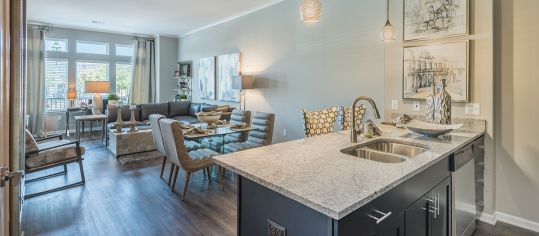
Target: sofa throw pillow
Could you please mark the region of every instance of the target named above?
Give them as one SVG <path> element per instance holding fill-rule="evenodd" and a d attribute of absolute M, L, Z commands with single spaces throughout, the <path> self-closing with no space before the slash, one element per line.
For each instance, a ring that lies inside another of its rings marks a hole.
<path fill-rule="evenodd" d="M 181 101 L 179 102 L 169 102 L 169 105 L 170 117 L 183 116 L 187 116 L 189 113 L 190 102 L 188 101 Z"/>
<path fill-rule="evenodd" d="M 196 113 L 200 112 L 201 110 L 201 108 L 202 104 L 200 103 L 191 103 L 189 107 L 189 111 L 188 115 L 196 117 Z"/>

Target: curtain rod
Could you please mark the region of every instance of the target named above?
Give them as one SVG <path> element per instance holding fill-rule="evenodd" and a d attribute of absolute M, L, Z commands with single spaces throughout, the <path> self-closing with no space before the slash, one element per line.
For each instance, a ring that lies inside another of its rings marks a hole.
<path fill-rule="evenodd" d="M 154 37 L 148 36 L 143 36 L 133 35 L 132 38 L 134 40 L 139 40 L 154 41 L 155 39 Z"/>
<path fill-rule="evenodd" d="M 38 23 L 28 23 L 27 26 L 27 28 L 35 29 L 46 30 L 50 30 L 53 28 L 49 25 L 46 25 Z"/>

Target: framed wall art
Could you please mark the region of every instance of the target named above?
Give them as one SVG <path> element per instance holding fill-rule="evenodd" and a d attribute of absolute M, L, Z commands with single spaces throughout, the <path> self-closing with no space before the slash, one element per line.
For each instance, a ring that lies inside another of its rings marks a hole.
<path fill-rule="evenodd" d="M 469 72 L 468 63 L 468 55 L 469 45 L 468 41 L 463 41 L 459 42 L 409 47 L 404 47 L 403 64 L 403 99 L 425 100 L 427 96 L 431 94 L 431 86 L 434 81 L 438 92 L 441 90 L 441 80 L 446 79 L 447 85 L 446 90 L 450 93 L 453 102 L 467 102 L 469 99 L 469 85 L 468 76 Z"/>
<path fill-rule="evenodd" d="M 240 53 L 233 53 L 230 54 L 218 56 L 217 61 L 218 66 L 217 67 L 218 89 L 218 99 L 222 101 L 239 102 L 239 90 L 234 89 L 232 88 L 233 80 L 234 76 L 238 76 L 240 73 Z"/>
<path fill-rule="evenodd" d="M 215 95 L 215 57 L 209 57 L 207 58 L 201 58 L 199 62 L 199 66 L 198 75 L 199 83 L 200 99 L 209 99 L 214 100 L 216 99 Z"/>
<path fill-rule="evenodd" d="M 469 0 L 404 0 L 404 17 L 403 32 L 405 41 L 431 39 L 444 37 L 448 36 L 465 35 L 469 33 Z"/>

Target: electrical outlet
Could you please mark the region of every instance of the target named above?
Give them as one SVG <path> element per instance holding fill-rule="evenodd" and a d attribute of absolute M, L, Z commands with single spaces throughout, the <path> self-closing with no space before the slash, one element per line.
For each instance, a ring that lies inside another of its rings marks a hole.
<path fill-rule="evenodd" d="M 287 137 L 287 129 L 283 129 L 283 134 L 282 132 L 283 137 Z"/>
<path fill-rule="evenodd" d="M 413 102 L 413 111 L 419 112 L 420 110 L 421 112 L 421 107 L 420 102 Z"/>
<path fill-rule="evenodd" d="M 465 106 L 465 114 L 470 115 L 480 115 L 480 104 L 476 103 L 467 103 Z"/>
<path fill-rule="evenodd" d="M 397 110 L 399 106 L 398 100 L 392 100 L 392 108 L 393 110 Z"/>

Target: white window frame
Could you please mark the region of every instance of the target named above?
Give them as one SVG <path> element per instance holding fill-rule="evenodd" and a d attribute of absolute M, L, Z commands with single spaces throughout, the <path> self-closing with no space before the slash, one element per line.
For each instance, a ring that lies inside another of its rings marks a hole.
<path fill-rule="evenodd" d="M 75 45 L 75 49 L 77 54 L 83 54 L 100 55 L 110 55 L 110 44 L 105 42 L 90 41 L 82 40 L 76 40 Z M 105 54 L 99 53 L 84 52 L 80 52 L 78 47 L 79 43 L 93 44 L 97 44 L 106 45 L 106 47 L 107 49 Z"/>

